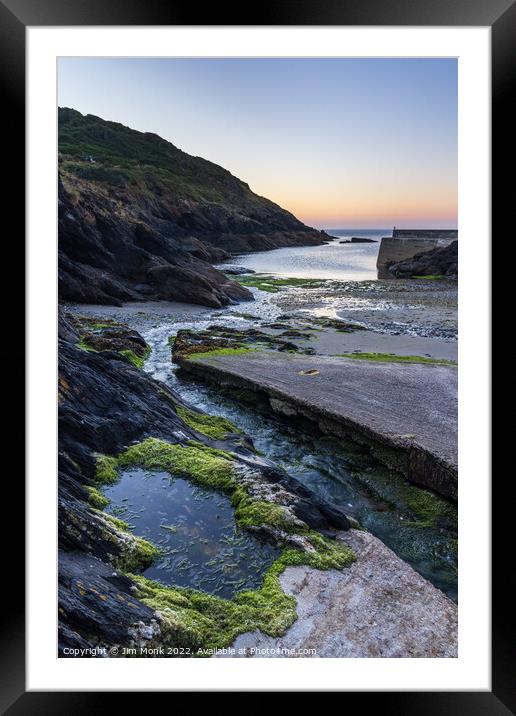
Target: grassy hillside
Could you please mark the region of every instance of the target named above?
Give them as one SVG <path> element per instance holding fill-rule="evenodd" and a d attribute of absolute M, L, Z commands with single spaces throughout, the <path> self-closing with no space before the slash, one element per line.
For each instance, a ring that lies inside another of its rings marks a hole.
<path fill-rule="evenodd" d="M 171 191 L 178 197 L 196 201 L 221 202 L 235 201 L 239 204 L 265 203 L 273 207 L 273 203 L 254 194 L 246 184 L 221 167 L 202 158 L 189 155 L 155 134 L 136 131 L 118 123 L 107 121 L 92 115 L 83 115 L 74 109 L 60 108 L 58 117 L 59 125 L 59 150 L 61 170 L 87 180 L 115 186 L 134 185 L 153 191 Z M 93 157 L 94 163 L 90 162 L 86 157 Z"/>
<path fill-rule="evenodd" d="M 143 133 L 92 115 L 84 115 L 72 109 L 60 108 L 59 113 L 59 268 L 61 300 L 94 303 L 116 303 L 141 300 L 182 300 L 216 307 L 251 298 L 250 292 L 209 265 L 229 258 L 232 253 L 267 250 L 285 246 L 322 244 L 327 237 L 303 224 L 291 214 L 272 202 L 253 193 L 247 184 L 216 164 L 187 154 L 155 134 Z"/>

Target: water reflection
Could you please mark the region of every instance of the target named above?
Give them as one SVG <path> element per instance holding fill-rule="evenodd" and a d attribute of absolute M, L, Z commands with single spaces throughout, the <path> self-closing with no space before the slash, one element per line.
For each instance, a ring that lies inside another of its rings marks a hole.
<path fill-rule="evenodd" d="M 106 511 L 126 521 L 136 535 L 143 537 L 159 547 L 161 554 L 157 561 L 143 573 L 146 577 L 158 580 L 165 584 L 190 587 L 230 599 L 240 589 L 260 587 L 264 573 L 279 553 L 278 549 L 262 543 L 236 525 L 232 506 L 227 496 L 199 487 L 184 479 L 172 476 L 165 472 L 148 472 L 141 469 L 125 470 L 116 484 L 106 488 L 104 492 L 111 502 Z"/>

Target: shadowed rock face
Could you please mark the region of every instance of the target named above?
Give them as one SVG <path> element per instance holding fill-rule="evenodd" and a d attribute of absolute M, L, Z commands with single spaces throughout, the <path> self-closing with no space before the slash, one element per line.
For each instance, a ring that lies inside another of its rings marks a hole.
<path fill-rule="evenodd" d="M 137 349 L 144 341 L 138 333 L 121 324 L 108 325 L 100 332 L 89 332 L 86 324 L 59 311 L 59 458 L 58 469 L 59 603 L 59 645 L 61 655 L 67 656 L 66 649 L 80 649 L 100 645 L 133 645 L 153 639 L 159 641 L 160 630 L 155 613 L 134 597 L 134 583 L 117 568 L 117 561 L 135 538 L 132 534 L 122 533 L 105 515 L 90 504 L 88 488 L 94 487 L 95 453 L 116 455 L 132 444 L 151 436 L 184 446 L 191 440 L 211 446 L 211 441 L 183 421 L 175 409 L 185 405 L 178 395 L 127 361 L 119 351 Z M 240 472 L 249 489 L 267 493 L 269 501 L 286 494 L 293 515 L 314 529 L 325 532 L 331 528 L 348 529 L 349 523 L 342 509 L 325 502 L 284 472 L 248 449 L 242 435 L 217 443 L 233 455 L 236 470 Z M 274 535 L 263 526 L 264 538 L 271 539 Z M 79 341 L 96 349 L 84 350 L 78 346 Z M 262 527 L 257 526 L 254 531 L 257 535 Z"/>
<path fill-rule="evenodd" d="M 59 109 L 59 293 L 61 301 L 119 305 L 123 302 L 154 299 L 182 301 L 217 307 L 252 298 L 252 293 L 209 265 L 228 259 L 231 253 L 265 250 L 286 246 L 323 244 L 328 238 L 324 233 L 308 227 L 274 203 L 253 193 L 247 185 L 222 168 L 203 159 L 188 155 L 156 135 L 137 132 L 121 125 L 68 109 Z"/>
<path fill-rule="evenodd" d="M 389 273 L 398 278 L 409 278 L 413 276 L 445 276 L 451 278 L 456 278 L 458 273 L 458 241 L 455 241 L 444 247 L 438 247 L 431 250 L 418 253 L 413 258 L 392 264 L 388 269 Z"/>

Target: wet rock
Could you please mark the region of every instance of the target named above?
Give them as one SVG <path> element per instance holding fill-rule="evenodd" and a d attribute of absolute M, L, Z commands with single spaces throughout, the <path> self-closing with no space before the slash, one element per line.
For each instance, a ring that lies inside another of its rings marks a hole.
<path fill-rule="evenodd" d="M 134 597 L 130 579 L 120 574 L 117 565 L 132 558 L 138 548 L 138 539 L 88 502 L 89 491 L 94 485 L 96 453 L 115 455 L 132 444 L 151 436 L 183 445 L 192 440 L 212 446 L 213 442 L 184 422 L 176 412 L 177 406 L 185 406 L 181 398 L 166 386 L 130 364 L 122 361 L 117 350 L 102 349 L 98 352 L 83 350 L 77 345 L 80 335 L 84 336 L 85 324 L 61 310 L 59 315 L 59 449 L 58 502 L 59 576 L 59 646 L 61 656 L 72 655 L 65 650 L 118 645 L 142 644 L 147 640 L 159 643 L 159 616 Z M 250 496 L 283 506 L 292 526 L 302 524 L 323 531 L 346 528 L 345 515 L 337 508 L 322 501 L 278 468 L 252 452 L 252 445 L 238 434 L 227 439 L 222 445 L 233 454 L 235 474 Z M 130 339 L 135 346 L 145 346 L 143 338 L 129 328 L 114 323 L 92 331 L 91 336 L 106 334 L 105 342 Z M 281 530 L 256 525 L 257 535 L 279 544 L 293 544 L 293 536 Z M 145 567 L 146 563 L 140 561 L 130 572 Z M 101 656 L 107 654 L 89 652 L 86 656 Z"/>
<path fill-rule="evenodd" d="M 200 271 L 198 266 L 187 266 L 159 265 L 149 269 L 147 276 L 148 283 L 155 288 L 159 296 L 165 300 L 198 303 L 216 308 L 243 300 L 252 300 L 252 296 L 246 288 L 237 283 L 230 281 L 210 266 L 206 265 Z"/>
<path fill-rule="evenodd" d="M 362 237 L 353 237 L 351 238 L 352 239 L 339 241 L 339 244 L 355 243 L 378 243 L 378 241 L 373 239 Z"/>
<path fill-rule="evenodd" d="M 347 333 L 355 331 L 366 330 L 364 326 L 356 323 L 352 323 L 338 318 L 324 317 L 311 317 L 308 319 L 311 324 L 319 327 L 336 329 L 339 332 L 343 332 Z"/>
<path fill-rule="evenodd" d="M 107 327 L 98 332 L 85 332 L 82 336 L 83 341 L 87 342 L 88 347 L 96 351 L 111 351 L 119 354 L 121 351 L 128 350 L 133 352 L 138 356 L 143 358 L 149 348 L 143 338 L 135 331 L 131 330 L 126 327 L 121 327 L 113 328 Z"/>
<path fill-rule="evenodd" d="M 202 331 L 197 331 L 190 329 L 182 329 L 178 331 L 172 347 L 172 358 L 174 362 L 178 362 L 180 356 L 206 352 L 222 349 L 235 349 L 259 346 L 265 347 L 282 352 L 293 352 L 313 355 L 314 351 L 311 347 L 306 347 L 284 339 L 284 335 L 303 338 L 310 338 L 309 334 L 304 334 L 300 332 L 283 333 L 279 336 L 267 333 L 257 328 L 239 329 L 225 326 L 213 325 Z"/>
<path fill-rule="evenodd" d="M 397 278 L 410 278 L 413 276 L 443 276 L 449 278 L 456 278 L 458 274 L 458 241 L 454 241 L 445 247 L 438 247 L 428 251 L 418 253 L 413 258 L 390 265 L 388 268 L 389 273 Z"/>
<path fill-rule="evenodd" d="M 245 267 L 239 266 L 228 265 L 224 265 L 220 267 L 226 274 L 233 275 L 239 275 L 252 274 L 257 273 L 253 270 Z"/>
<path fill-rule="evenodd" d="M 445 497 L 456 501 L 458 487 L 457 422 L 457 370 L 455 366 L 416 363 L 379 362 L 334 356 L 281 355 L 274 351 L 256 350 L 243 353 L 216 354 L 208 358 L 175 356 L 183 370 L 202 380 L 230 387 L 250 389 L 272 398 L 271 406 L 289 414 L 293 411 L 316 423 L 321 431 L 339 437 L 350 438 L 359 444 L 367 446 L 371 453 L 388 467 L 401 473 L 412 482 L 432 489 Z"/>
<path fill-rule="evenodd" d="M 117 573 L 110 565 L 95 557 L 79 552 L 71 552 L 60 550 L 58 555 L 59 651 L 62 656 L 77 656 L 70 649 L 87 649 L 83 657 L 100 656 L 110 656 L 109 652 L 96 654 L 90 652 L 93 647 L 108 647 L 113 644 L 122 644 L 130 646 L 141 640 L 142 625 L 151 630 L 156 623 L 154 612 L 134 597 L 131 588 L 132 583 L 130 579 Z"/>
<path fill-rule="evenodd" d="M 279 578 L 283 589 L 296 598 L 298 618 L 282 637 L 270 637 L 257 630 L 239 635 L 232 645 L 238 652 L 229 656 L 262 658 L 298 656 L 316 658 L 453 658 L 457 656 L 458 639 L 457 626 L 457 605 L 417 573 L 370 533 L 353 530 L 338 537 L 352 547 L 358 559 L 348 570 L 319 571 L 306 567 L 289 567 Z"/>

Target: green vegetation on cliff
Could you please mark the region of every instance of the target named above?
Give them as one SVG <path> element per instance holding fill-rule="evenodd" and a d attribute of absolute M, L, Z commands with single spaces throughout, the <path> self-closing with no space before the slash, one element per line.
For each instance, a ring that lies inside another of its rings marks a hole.
<path fill-rule="evenodd" d="M 244 287 L 210 265 L 228 258 L 228 252 L 270 249 L 288 245 L 318 245 L 324 243 L 325 235 L 305 225 L 289 212 L 269 200 L 254 193 L 248 185 L 223 168 L 198 156 L 191 156 L 155 134 L 136 131 L 126 126 L 67 108 L 58 111 L 59 209 L 58 213 L 60 256 L 60 301 L 119 305 L 125 301 L 157 299 L 189 302 L 218 308 L 240 300 L 252 300 L 252 294 Z"/>
<path fill-rule="evenodd" d="M 70 108 L 60 108 L 58 113 L 60 167 L 63 172 L 91 182 L 116 187 L 126 187 L 130 185 L 149 194 L 156 190 L 173 192 L 175 197 L 199 201 L 226 203 L 232 198 L 239 203 L 274 204 L 254 194 L 246 183 L 239 180 L 228 171 L 210 161 L 187 154 L 156 134 L 140 132 L 118 123 L 104 120 L 93 115 L 84 115 Z"/>

